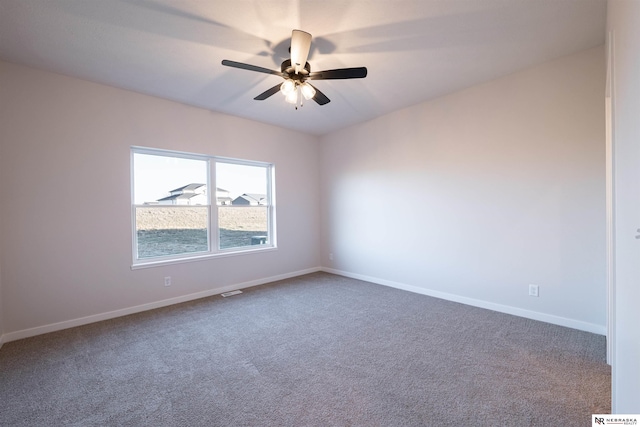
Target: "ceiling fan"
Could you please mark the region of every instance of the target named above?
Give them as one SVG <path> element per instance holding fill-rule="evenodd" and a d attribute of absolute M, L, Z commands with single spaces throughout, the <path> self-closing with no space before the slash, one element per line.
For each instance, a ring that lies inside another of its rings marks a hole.
<path fill-rule="evenodd" d="M 311 72 L 311 68 L 307 60 L 311 45 L 312 34 L 299 30 L 293 30 L 290 48 L 291 58 L 282 62 L 280 71 L 228 60 L 223 60 L 222 65 L 279 76 L 283 78 L 284 82 L 275 86 L 256 96 L 254 100 L 265 100 L 279 91 L 283 93 L 287 102 L 295 105 L 296 109 L 306 100 L 312 99 L 320 105 L 324 105 L 330 102 L 329 98 L 314 86 L 307 81 L 310 80 L 350 79 L 367 77 L 367 67 L 346 68 L 314 72 Z"/>

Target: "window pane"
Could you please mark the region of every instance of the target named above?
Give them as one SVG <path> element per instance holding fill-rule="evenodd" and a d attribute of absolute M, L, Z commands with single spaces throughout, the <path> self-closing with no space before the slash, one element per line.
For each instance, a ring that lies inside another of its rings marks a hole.
<path fill-rule="evenodd" d="M 220 240 L 219 245 L 220 249 L 225 249 L 237 247 L 265 244 L 270 244 L 268 233 L 268 208 L 265 206 L 244 206 L 240 207 L 226 206 L 218 207 Z"/>
<path fill-rule="evenodd" d="M 209 214 L 207 188 L 208 174 L 208 161 L 178 157 L 138 153 L 134 153 L 134 204 L 141 205 L 135 207 L 137 244 L 137 258 L 140 259 L 209 251 L 208 234 Z"/>
<path fill-rule="evenodd" d="M 207 205 L 207 193 L 208 161 L 150 154 L 134 153 L 134 205 L 146 204 L 179 205 Z"/>
<path fill-rule="evenodd" d="M 216 162 L 217 205 L 267 205 L 267 167 L 219 162 Z M 223 201 L 230 199 L 230 203 L 223 203 Z"/>
<path fill-rule="evenodd" d="M 269 204 L 267 186 L 268 167 L 251 165 L 216 162 L 216 169 L 219 239 L 219 248 L 224 249 L 264 244 L 270 244 L 271 240 L 269 235 L 268 214 Z"/>
<path fill-rule="evenodd" d="M 209 250 L 207 226 L 209 222 L 208 215 L 208 207 L 168 206 L 149 206 L 147 207 L 136 207 L 136 225 L 138 257 L 140 259 L 171 255 L 185 254 L 197 252 L 205 252 Z"/>

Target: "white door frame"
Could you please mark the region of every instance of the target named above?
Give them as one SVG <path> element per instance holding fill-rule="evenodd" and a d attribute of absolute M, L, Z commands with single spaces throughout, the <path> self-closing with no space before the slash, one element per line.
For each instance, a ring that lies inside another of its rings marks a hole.
<path fill-rule="evenodd" d="M 614 362 L 615 322 L 615 262 L 614 253 L 615 243 L 614 224 L 615 220 L 614 213 L 614 166 L 613 162 L 614 146 L 614 109 L 613 54 L 613 33 L 609 31 L 607 39 L 607 50 L 606 54 L 607 66 L 605 99 L 606 125 L 606 143 L 605 147 L 606 157 L 606 268 L 607 274 L 606 278 L 607 308 L 607 335 L 606 339 L 607 357 L 607 363 L 612 366 Z"/>

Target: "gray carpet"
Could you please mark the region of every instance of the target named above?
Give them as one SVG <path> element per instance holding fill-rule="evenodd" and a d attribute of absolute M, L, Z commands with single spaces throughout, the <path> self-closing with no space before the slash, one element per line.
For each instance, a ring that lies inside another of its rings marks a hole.
<path fill-rule="evenodd" d="M 591 413 L 610 413 L 610 368 L 605 362 L 605 337 L 323 273 L 317 273 L 245 290 L 243 294 L 227 298 L 217 296 L 5 344 L 0 351 L 0 425 L 5 426 L 447 426 L 591 426 Z"/>

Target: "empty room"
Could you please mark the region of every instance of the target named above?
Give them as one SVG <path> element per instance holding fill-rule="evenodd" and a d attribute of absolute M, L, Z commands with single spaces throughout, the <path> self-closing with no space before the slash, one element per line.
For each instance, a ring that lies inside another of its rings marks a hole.
<path fill-rule="evenodd" d="M 130 0 L 0 0 L 0 426 L 142 426 L 490 426 L 586 426 L 640 418 L 640 120 L 640 0 L 278 0 L 268 1 Z"/>

